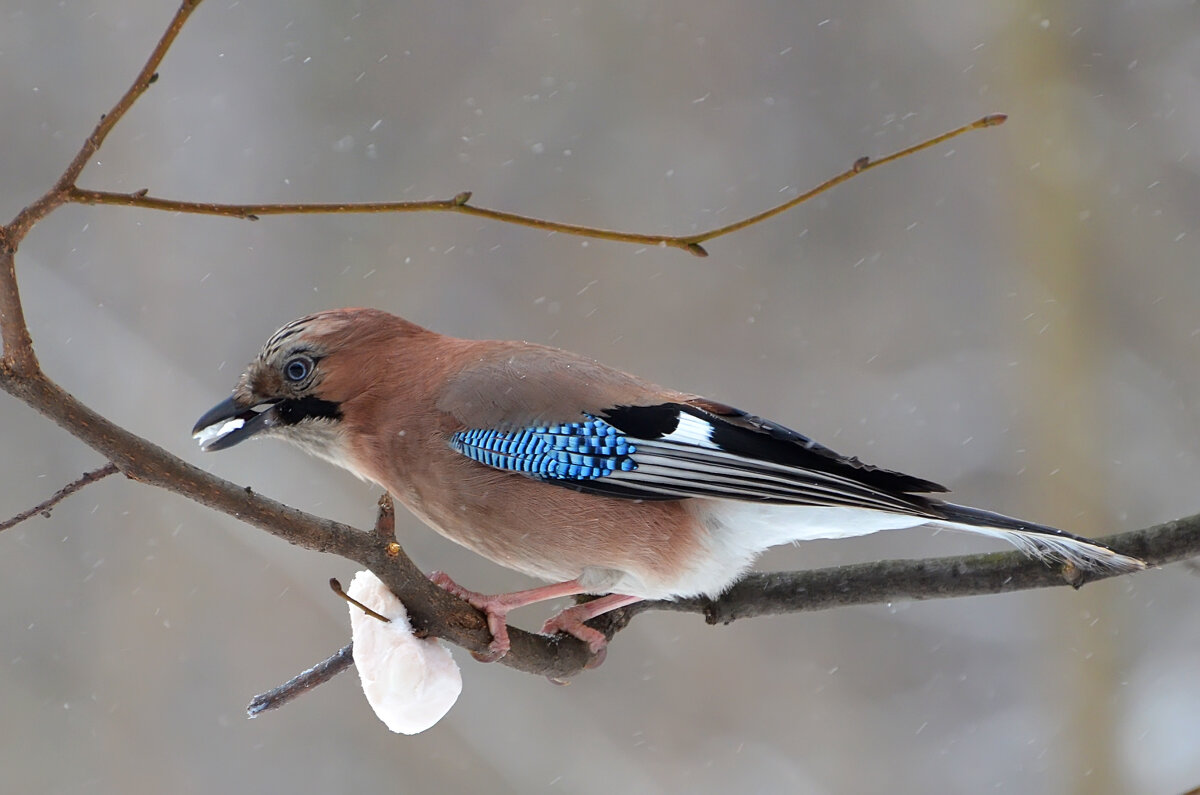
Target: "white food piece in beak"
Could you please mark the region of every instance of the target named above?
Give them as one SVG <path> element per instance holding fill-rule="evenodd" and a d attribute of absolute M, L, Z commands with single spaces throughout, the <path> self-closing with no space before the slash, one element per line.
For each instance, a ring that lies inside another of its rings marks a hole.
<path fill-rule="evenodd" d="M 245 425 L 245 420 L 241 418 L 232 418 L 221 423 L 208 426 L 194 433 L 193 436 L 199 443 L 202 448 L 215 441 L 241 428 Z"/>

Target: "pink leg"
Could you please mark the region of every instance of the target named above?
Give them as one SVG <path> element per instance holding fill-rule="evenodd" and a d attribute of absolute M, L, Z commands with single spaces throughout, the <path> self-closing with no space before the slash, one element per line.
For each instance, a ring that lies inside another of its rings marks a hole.
<path fill-rule="evenodd" d="M 505 594 L 487 595 L 468 590 L 459 585 L 443 572 L 434 572 L 429 575 L 432 582 L 452 594 L 466 601 L 486 614 L 489 628 L 493 637 L 487 655 L 478 657 L 483 662 L 493 662 L 504 656 L 511 649 L 506 620 L 508 612 L 523 606 L 550 599 L 580 594 L 584 591 L 575 580 Z"/>
<path fill-rule="evenodd" d="M 596 667 L 603 661 L 607 639 L 603 633 L 593 628 L 586 626 L 584 622 L 610 611 L 641 601 L 640 597 L 618 594 L 610 594 L 603 597 L 567 608 L 546 622 L 542 629 L 542 634 L 554 634 L 561 631 L 586 642 L 595 657 L 588 667 Z"/>

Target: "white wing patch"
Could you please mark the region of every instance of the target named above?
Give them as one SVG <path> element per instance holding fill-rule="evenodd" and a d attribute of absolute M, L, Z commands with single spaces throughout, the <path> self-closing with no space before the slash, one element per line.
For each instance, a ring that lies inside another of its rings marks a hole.
<path fill-rule="evenodd" d="M 714 449 L 719 449 L 711 440 L 713 426 L 705 420 L 685 412 L 680 412 L 678 425 L 673 432 L 662 437 L 659 441 L 690 445 Z"/>

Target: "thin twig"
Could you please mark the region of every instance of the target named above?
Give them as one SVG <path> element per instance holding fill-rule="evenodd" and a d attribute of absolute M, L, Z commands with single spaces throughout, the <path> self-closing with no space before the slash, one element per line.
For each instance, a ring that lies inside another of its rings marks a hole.
<path fill-rule="evenodd" d="M 353 644 L 348 644 L 333 655 L 299 674 L 283 684 L 269 691 L 255 696 L 247 706 L 247 714 L 249 718 L 254 718 L 266 711 L 277 709 L 312 689 L 330 680 L 353 664 Z"/>
<path fill-rule="evenodd" d="M 86 473 L 78 479 L 60 489 L 50 498 L 34 507 L 20 513 L 6 521 L 0 523 L 0 532 L 9 529 L 38 514 L 48 518 L 52 509 L 60 502 L 86 486 L 119 471 L 115 465 L 110 462 L 102 467 Z"/>
<path fill-rule="evenodd" d="M 347 593 L 336 578 L 330 578 L 329 583 L 330 587 L 333 592 L 345 601 L 359 609 L 367 615 L 372 617 L 384 623 L 391 623 L 391 619 L 381 614 Z"/>
<path fill-rule="evenodd" d="M 469 204 L 472 193 L 463 192 L 450 199 L 388 202 L 226 204 L 175 200 L 152 196 L 146 190 L 124 193 L 69 187 L 68 200 L 76 203 L 114 205 L 164 211 L 213 215 L 252 220 L 269 215 L 371 213 L 448 212 L 463 214 L 567 235 L 638 244 L 678 248 L 698 256 L 707 256 L 703 243 L 745 228 L 783 213 L 871 169 L 919 152 L 971 131 L 1001 124 L 1007 117 L 1003 114 L 992 114 L 876 160 L 861 157 L 847 170 L 804 193 L 763 212 L 727 225 L 697 234 L 679 236 L 627 232 L 547 220 Z"/>
<path fill-rule="evenodd" d="M 849 169 L 806 192 L 769 210 L 722 227 L 682 239 L 694 245 L 740 230 L 783 213 L 871 169 L 881 166 L 944 143 L 967 132 L 999 125 L 1007 120 L 1007 114 L 998 113 L 985 116 L 971 123 L 946 132 L 876 160 L 861 157 Z"/>
<path fill-rule="evenodd" d="M 376 537 L 384 541 L 395 541 L 395 510 L 391 495 L 385 491 L 377 501 L 378 513 L 373 532 Z"/>

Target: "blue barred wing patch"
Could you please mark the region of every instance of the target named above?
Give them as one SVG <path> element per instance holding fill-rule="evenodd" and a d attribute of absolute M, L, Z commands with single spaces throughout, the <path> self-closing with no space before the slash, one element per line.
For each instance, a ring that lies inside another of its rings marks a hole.
<path fill-rule="evenodd" d="M 533 427 L 510 431 L 483 429 L 470 429 L 454 433 L 450 440 L 452 448 L 471 459 L 491 467 L 554 480 L 593 480 L 621 471 L 634 471 L 637 467 L 631 456 L 637 449 L 620 430 L 600 419 L 586 415 L 585 421 Z"/>

